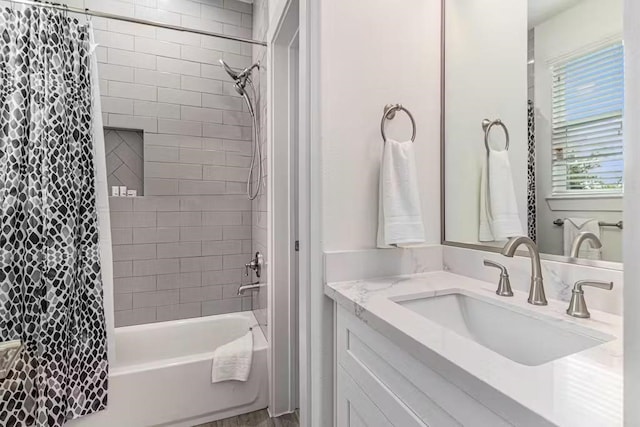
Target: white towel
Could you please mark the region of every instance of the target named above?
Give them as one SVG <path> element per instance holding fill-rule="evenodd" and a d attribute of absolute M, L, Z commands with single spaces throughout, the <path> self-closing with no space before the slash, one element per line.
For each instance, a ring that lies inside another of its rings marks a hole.
<path fill-rule="evenodd" d="M 483 164 L 480 189 L 480 214 L 479 241 L 483 242 L 496 241 L 502 241 L 514 236 L 524 235 L 523 229 L 517 206 L 508 151 L 498 151 L 490 150 L 489 158 Z"/>
<path fill-rule="evenodd" d="M 582 232 L 591 232 L 600 238 L 600 228 L 598 220 L 590 218 L 565 218 L 564 223 L 564 256 L 570 256 L 573 242 L 578 235 Z M 599 260 L 602 259 L 602 253 L 601 249 L 592 248 L 588 242 L 581 246 L 579 257 L 585 259 Z"/>
<path fill-rule="evenodd" d="M 387 140 L 385 143 L 380 173 L 379 192 L 379 202 L 377 244 L 378 248 L 388 248 L 392 246 L 409 246 L 425 242 L 425 236 L 418 185 L 413 144 L 411 141 L 401 142 Z"/>
<path fill-rule="evenodd" d="M 232 380 L 239 381 L 247 381 L 251 370 L 253 351 L 253 334 L 251 330 L 242 337 L 224 345 L 215 350 L 213 359 L 211 379 L 212 383 Z"/>

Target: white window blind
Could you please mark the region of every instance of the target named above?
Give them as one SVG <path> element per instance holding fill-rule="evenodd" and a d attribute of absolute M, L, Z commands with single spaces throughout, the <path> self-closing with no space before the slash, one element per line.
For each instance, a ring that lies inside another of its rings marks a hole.
<path fill-rule="evenodd" d="M 624 57 L 622 43 L 616 43 L 589 53 L 580 55 L 552 66 L 553 83 L 552 88 L 552 182 L 554 194 L 601 192 L 613 193 L 622 191 L 623 181 L 623 123 L 624 91 Z"/>

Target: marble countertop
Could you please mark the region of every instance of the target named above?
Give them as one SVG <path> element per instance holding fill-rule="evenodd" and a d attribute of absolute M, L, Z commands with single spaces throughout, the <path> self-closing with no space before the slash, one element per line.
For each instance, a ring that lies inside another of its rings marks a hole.
<path fill-rule="evenodd" d="M 513 298 L 498 297 L 494 292 L 497 285 L 442 271 L 414 275 L 325 284 L 325 294 L 380 333 L 420 360 L 425 349 L 435 353 L 542 417 L 559 426 L 621 426 L 623 414 L 623 366 L 622 317 L 591 309 L 591 319 L 577 319 L 566 315 L 567 302 L 550 300 L 547 306 L 533 306 L 527 303 L 527 294 L 516 291 Z M 520 313 L 555 323 L 559 326 L 596 338 L 609 337 L 610 341 L 580 352 L 536 366 L 530 366 L 517 363 L 394 302 L 413 296 L 417 298 L 451 293 L 452 289 L 504 305 Z M 587 302 L 597 296 L 590 293 L 586 297 Z"/>

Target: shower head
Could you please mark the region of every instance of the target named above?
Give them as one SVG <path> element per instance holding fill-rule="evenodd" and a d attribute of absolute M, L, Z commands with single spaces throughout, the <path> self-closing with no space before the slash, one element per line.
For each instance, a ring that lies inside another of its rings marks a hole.
<path fill-rule="evenodd" d="M 223 66 L 225 70 L 233 80 L 235 80 L 239 79 L 240 75 L 240 74 L 235 72 L 224 60 L 220 59 L 219 61 L 222 66 Z"/>

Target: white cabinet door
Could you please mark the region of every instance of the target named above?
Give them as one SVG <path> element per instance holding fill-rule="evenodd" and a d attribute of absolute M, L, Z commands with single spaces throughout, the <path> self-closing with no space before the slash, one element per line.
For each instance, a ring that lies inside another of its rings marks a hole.
<path fill-rule="evenodd" d="M 337 427 L 389 427 L 393 425 L 382 413 L 363 391 L 342 368 L 338 367 L 337 380 Z"/>

